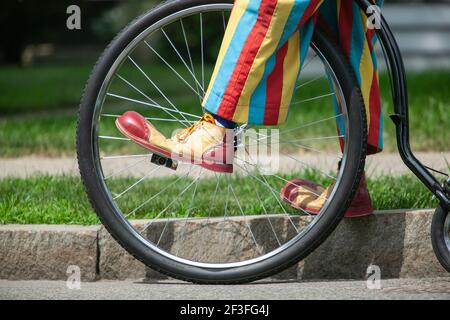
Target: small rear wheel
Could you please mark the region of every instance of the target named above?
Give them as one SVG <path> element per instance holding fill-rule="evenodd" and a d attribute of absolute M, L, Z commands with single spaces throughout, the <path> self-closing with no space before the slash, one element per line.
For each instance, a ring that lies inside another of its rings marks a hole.
<path fill-rule="evenodd" d="M 432 224 L 431 229 L 431 235 L 433 248 L 437 258 L 443 267 L 450 273 L 450 211 L 446 209 L 442 206 L 439 206 L 436 210 L 433 216 Z"/>

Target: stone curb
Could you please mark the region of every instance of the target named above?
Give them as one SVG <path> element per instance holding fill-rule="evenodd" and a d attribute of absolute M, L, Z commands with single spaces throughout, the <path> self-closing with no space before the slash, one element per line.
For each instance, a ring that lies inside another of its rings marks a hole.
<path fill-rule="evenodd" d="M 369 217 L 354 219 L 344 219 L 330 237 L 314 252 L 295 266 L 275 276 L 278 279 L 364 279 L 369 265 L 377 265 L 380 269 L 382 278 L 450 277 L 448 273 L 441 267 L 434 255 L 430 239 L 430 227 L 433 210 L 395 210 L 378 212 Z M 67 268 L 71 265 L 76 265 L 80 268 L 82 281 L 94 281 L 100 279 L 137 279 L 158 280 L 166 277 L 150 269 L 135 259 L 117 244 L 102 226 L 32 225 L 0 225 L 0 279 L 22 280 L 37 279 L 68 279 Z M 229 240 L 215 249 L 216 243 L 208 242 L 208 234 L 219 228 L 209 228 L 206 232 L 201 221 L 191 221 L 185 224 L 184 220 L 172 221 L 166 228 L 165 237 L 161 239 L 162 246 L 173 249 L 182 246 L 187 255 L 195 256 L 198 252 L 199 235 L 205 240 L 203 244 L 214 248 L 208 258 L 214 258 L 214 252 L 222 253 L 226 251 L 228 255 L 251 255 L 252 246 L 241 240 L 238 252 L 233 243 L 238 237 L 249 238 L 244 235 L 248 230 L 243 219 L 233 219 L 233 226 L 226 231 L 224 237 Z M 271 241 L 268 236 L 266 219 L 259 217 L 247 219 L 259 245 L 269 246 Z M 288 235 L 287 219 L 274 215 L 270 220 L 280 238 Z M 182 241 L 177 241 L 176 235 L 180 233 L 181 226 L 188 231 Z M 151 228 L 161 228 L 164 223 L 155 223 Z M 141 221 L 134 221 L 136 227 L 145 223 Z M 294 223 L 302 223 L 301 218 L 297 218 Z"/>
<path fill-rule="evenodd" d="M 68 279 L 66 273 L 70 265 L 77 265 L 80 269 L 82 280 L 87 281 L 97 280 L 98 234 L 99 227 L 95 226 L 46 225 L 0 225 L 0 279 L 20 280 L 41 279 L 51 280 Z"/>

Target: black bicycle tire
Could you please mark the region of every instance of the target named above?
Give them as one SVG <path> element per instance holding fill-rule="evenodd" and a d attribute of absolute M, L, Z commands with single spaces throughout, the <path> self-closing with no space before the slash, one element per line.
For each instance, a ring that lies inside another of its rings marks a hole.
<path fill-rule="evenodd" d="M 450 272 L 450 251 L 445 241 L 444 231 L 446 233 L 445 226 L 445 222 L 447 218 L 450 213 L 450 211 L 446 210 L 443 206 L 439 206 L 434 212 L 431 227 L 431 237 L 433 249 L 438 260 L 443 267 L 446 271 Z"/>

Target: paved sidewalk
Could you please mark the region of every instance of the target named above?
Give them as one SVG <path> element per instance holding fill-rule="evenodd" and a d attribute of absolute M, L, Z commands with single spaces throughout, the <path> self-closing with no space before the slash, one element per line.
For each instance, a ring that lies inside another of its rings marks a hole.
<path fill-rule="evenodd" d="M 176 281 L 167 281 L 156 283 L 148 283 L 136 281 L 104 281 L 81 284 L 81 289 L 77 290 L 67 288 L 65 281 L 10 281 L 0 280 L 0 299 L 85 299 L 89 300 L 102 299 L 189 299 L 197 300 L 218 299 L 307 299 L 441 299 L 450 300 L 450 279 L 433 278 L 435 279 L 394 279 L 381 281 L 381 289 L 368 289 L 366 281 L 335 281 L 313 282 L 258 282 L 253 284 L 228 286 L 216 285 L 197 285 Z"/>
<path fill-rule="evenodd" d="M 78 175 L 78 165 L 76 159 L 72 158 L 52 158 L 30 157 L 24 157 L 22 158 L 0 158 L 0 178 L 11 176 L 24 178 L 36 174 L 62 175 L 60 174 L 74 175 Z M 385 153 L 367 157 L 366 171 L 369 176 L 390 175 L 399 175 L 409 173 L 409 169 L 405 166 L 398 154 L 389 154 Z M 296 159 L 301 159 L 301 163 L 288 156 L 280 156 L 280 171 L 291 171 L 304 168 L 308 166 L 320 169 L 329 170 L 337 165 L 337 156 L 323 155 L 318 156 L 309 154 L 305 154 L 300 157 L 296 156 Z M 132 175 L 140 177 L 153 167 L 151 163 L 143 158 L 118 158 L 112 159 L 104 160 L 105 165 L 104 172 L 110 172 L 119 171 L 124 168 L 140 162 L 138 165 L 133 166 Z M 448 172 L 448 168 L 445 159 L 450 162 L 450 152 L 441 153 L 435 152 L 433 153 L 418 153 L 417 156 L 423 163 L 436 169 Z M 168 170 L 158 170 L 153 174 L 160 176 L 170 174 L 174 171 Z M 186 172 L 186 166 L 179 166 L 176 174 L 182 174 Z M 130 171 L 126 170 L 120 175 L 129 175 Z"/>

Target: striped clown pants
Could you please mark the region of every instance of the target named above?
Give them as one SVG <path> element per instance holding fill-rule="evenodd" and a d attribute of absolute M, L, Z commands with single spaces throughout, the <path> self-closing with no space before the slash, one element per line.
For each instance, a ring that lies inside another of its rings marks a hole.
<path fill-rule="evenodd" d="M 254 125 L 278 125 L 283 123 L 286 119 L 296 83 L 310 44 L 314 28 L 319 27 L 337 41 L 353 69 L 362 92 L 368 121 L 368 153 L 373 154 L 382 150 L 382 119 L 376 57 L 374 50 L 376 39 L 375 30 L 367 27 L 367 17 L 352 0 L 235 0 L 209 86 L 202 104 L 206 110 L 225 119 L 240 123 L 246 123 Z M 374 4 L 382 5 L 382 0 L 373 0 Z"/>

